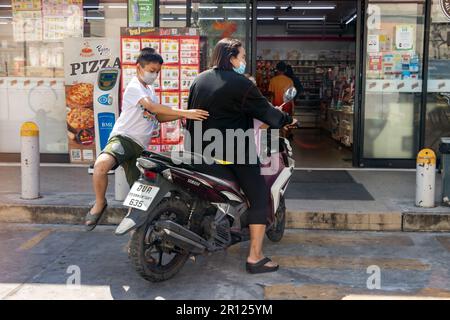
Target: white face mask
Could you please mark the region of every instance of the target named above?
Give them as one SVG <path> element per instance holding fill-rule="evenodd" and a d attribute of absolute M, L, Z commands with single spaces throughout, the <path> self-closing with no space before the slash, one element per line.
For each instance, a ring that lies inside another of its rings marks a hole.
<path fill-rule="evenodd" d="M 148 85 L 152 85 L 154 83 L 158 76 L 158 73 L 154 72 L 150 72 L 144 71 L 142 76 L 142 80 Z"/>

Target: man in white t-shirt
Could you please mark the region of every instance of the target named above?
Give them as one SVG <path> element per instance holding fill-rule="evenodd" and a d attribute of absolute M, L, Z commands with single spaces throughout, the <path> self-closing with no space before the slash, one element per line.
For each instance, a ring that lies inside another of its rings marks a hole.
<path fill-rule="evenodd" d="M 137 76 L 132 79 L 125 90 L 122 103 L 122 111 L 113 128 L 107 144 L 94 164 L 93 185 L 96 197 L 96 201 L 94 205 L 86 215 L 85 222 L 87 231 L 93 230 L 107 207 L 107 203 L 105 195 L 108 183 L 108 171 L 116 168 L 120 165 L 124 168 L 128 182 L 130 186 L 139 178 L 139 172 L 135 164 L 137 159 L 150 141 L 152 133 L 158 126 L 158 122 L 172 121 L 183 117 L 195 120 L 202 120 L 208 118 L 208 112 L 200 109 L 185 110 L 165 106 L 158 103 L 152 84 L 156 79 L 163 63 L 162 57 L 151 48 L 143 48 L 137 60 Z"/>

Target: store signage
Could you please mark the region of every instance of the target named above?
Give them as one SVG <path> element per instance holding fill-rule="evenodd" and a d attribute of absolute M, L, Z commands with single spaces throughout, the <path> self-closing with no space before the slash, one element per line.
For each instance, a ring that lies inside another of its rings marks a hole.
<path fill-rule="evenodd" d="M 450 0 L 440 0 L 440 5 L 441 9 L 446 17 L 450 20 Z"/>
<path fill-rule="evenodd" d="M 68 134 L 68 146 L 71 163 L 91 163 L 95 160 L 96 152 L 97 134 L 103 140 L 107 139 L 107 133 L 114 121 L 110 120 L 115 116 L 114 110 L 106 114 L 97 115 L 94 106 L 99 104 L 111 107 L 116 107 L 118 99 L 113 99 L 110 92 L 97 92 L 99 74 L 109 68 L 119 69 L 120 65 L 120 44 L 116 39 L 106 38 L 66 38 L 64 42 L 64 69 L 66 89 L 67 122 Z"/>
<path fill-rule="evenodd" d="M 93 58 L 91 59 L 81 59 L 87 61 L 78 61 L 70 63 L 70 67 L 68 71 L 70 76 L 75 76 L 79 74 L 83 75 L 91 73 L 92 74 L 96 74 L 100 69 L 110 67 L 120 67 L 120 60 L 118 56 L 111 55 L 111 49 L 106 45 L 102 43 L 98 44 L 92 50 L 92 40 L 86 40 L 83 44 L 83 46 L 80 51 L 79 56 L 83 58 Z M 103 59 L 98 59 L 99 57 L 103 57 Z"/>
<path fill-rule="evenodd" d="M 154 27 L 155 13 L 155 0 L 128 0 L 128 27 Z"/>
<path fill-rule="evenodd" d="M 161 35 L 170 36 L 178 36 L 176 35 L 185 36 L 199 36 L 199 29 L 195 28 L 156 28 L 134 27 L 121 27 L 121 35 L 124 36 L 163 36 Z"/>

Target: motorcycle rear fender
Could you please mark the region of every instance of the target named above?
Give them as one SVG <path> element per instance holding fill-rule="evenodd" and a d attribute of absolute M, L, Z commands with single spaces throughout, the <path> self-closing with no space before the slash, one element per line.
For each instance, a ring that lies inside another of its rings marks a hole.
<path fill-rule="evenodd" d="M 147 211 L 143 211 L 138 209 L 133 208 L 129 208 L 127 215 L 123 219 L 118 226 L 115 231 L 115 235 L 123 235 L 139 227 L 144 224 L 147 220 L 152 218 L 151 216 L 155 208 L 167 194 L 169 192 L 174 189 L 174 185 L 159 174 L 155 183 L 150 183 L 144 179 L 140 178 L 138 181 L 144 184 L 155 185 L 159 187 L 160 189 L 157 194 Z"/>

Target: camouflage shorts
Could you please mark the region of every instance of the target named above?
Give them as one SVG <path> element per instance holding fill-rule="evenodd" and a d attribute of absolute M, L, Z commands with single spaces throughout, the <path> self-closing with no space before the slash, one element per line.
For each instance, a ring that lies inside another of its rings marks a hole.
<path fill-rule="evenodd" d="M 138 144 L 129 138 L 123 136 L 117 135 L 119 136 L 114 136 L 109 139 L 107 144 L 101 153 L 111 154 L 116 160 L 116 166 L 112 169 L 116 169 L 119 165 L 123 167 L 126 175 L 127 181 L 130 186 L 131 187 L 135 181 L 140 177 L 140 173 L 136 166 L 136 161 L 138 157 L 142 154 L 143 148 Z"/>

